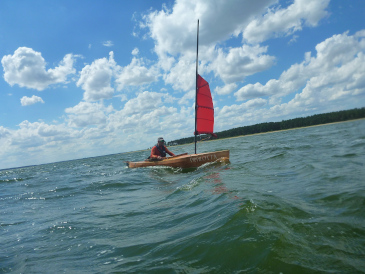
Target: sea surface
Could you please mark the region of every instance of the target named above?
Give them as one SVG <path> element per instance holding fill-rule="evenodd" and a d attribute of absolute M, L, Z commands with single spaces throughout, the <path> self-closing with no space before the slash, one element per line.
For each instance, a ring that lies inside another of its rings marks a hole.
<path fill-rule="evenodd" d="M 144 159 L 150 153 L 146 151 L 120 154 L 0 171 L 0 273 L 295 273 L 365 273 L 365 119 L 349 122 L 199 143 L 198 152 L 230 149 L 230 163 L 212 163 L 190 171 L 163 167 L 128 169 L 123 161 Z M 193 151 L 193 145 L 170 147 L 175 154 Z"/>

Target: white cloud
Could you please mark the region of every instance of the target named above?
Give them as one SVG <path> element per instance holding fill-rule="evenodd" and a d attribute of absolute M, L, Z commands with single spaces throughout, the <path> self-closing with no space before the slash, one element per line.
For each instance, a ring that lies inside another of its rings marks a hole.
<path fill-rule="evenodd" d="M 154 67 L 147 68 L 144 63 L 143 59 L 133 58 L 130 64 L 125 67 L 118 66 L 114 59 L 114 54 L 111 50 L 109 54 L 109 59 L 103 58 L 95 60 L 91 65 L 86 65 L 81 71 L 79 80 L 77 82 L 77 86 L 81 86 L 85 90 L 83 98 L 86 101 L 95 101 L 112 98 L 114 94 L 114 89 L 112 86 L 112 82 L 114 79 L 118 91 L 119 91 L 128 86 L 137 86 L 149 84 L 157 80 L 158 74 L 158 70 Z M 136 54 L 139 49 L 135 49 L 132 54 Z"/>
<path fill-rule="evenodd" d="M 180 90 L 187 91 L 195 87 L 195 64 L 194 57 L 190 55 L 183 55 L 179 60 L 169 71 L 168 73 L 163 76 L 164 80 L 166 84 L 170 84 L 176 90 Z"/>
<path fill-rule="evenodd" d="M 196 90 L 195 89 L 191 89 L 191 90 L 187 92 L 183 95 L 178 102 L 181 105 L 189 105 L 194 99 L 194 105 L 195 103 Z"/>
<path fill-rule="evenodd" d="M 44 102 L 41 97 L 39 97 L 34 95 L 31 97 L 23 96 L 21 99 L 21 105 L 23 106 L 27 106 L 40 102 L 40 103 L 44 103 Z"/>
<path fill-rule="evenodd" d="M 103 46 L 110 47 L 112 47 L 114 45 L 112 41 L 108 40 L 108 41 L 103 42 Z"/>
<path fill-rule="evenodd" d="M 0 126 L 0 139 L 5 137 L 9 135 L 10 133 L 10 131 L 2 126 Z"/>
<path fill-rule="evenodd" d="M 7 162 L 1 163 L 11 167 L 22 165 L 28 165 L 74 159 L 103 154 L 101 151 L 112 153 L 109 136 L 112 139 L 114 135 L 106 130 L 94 129 L 82 129 L 80 130 L 74 129 L 65 124 L 51 125 L 41 122 L 30 122 L 26 120 L 19 124 L 19 128 L 15 130 L 10 130 L 0 127 L 0 155 L 3 159 L 6 155 Z M 1 169 L 5 166 L 0 166 Z"/>
<path fill-rule="evenodd" d="M 145 102 L 136 107 L 140 109 L 145 105 L 149 110 L 139 111 L 133 111 L 128 104 L 124 109 L 123 109 L 109 115 L 108 123 L 108 127 L 116 131 L 119 131 L 121 136 L 126 140 L 132 137 L 134 145 L 138 141 L 144 140 L 145 145 L 146 144 L 154 145 L 155 139 L 151 140 L 150 135 L 163 135 L 167 139 L 174 137 L 181 136 L 181 131 L 185 132 L 187 135 L 191 135 L 193 131 L 193 120 L 187 118 L 183 107 L 179 112 L 176 108 L 167 106 L 163 104 L 158 107 L 154 107 Z M 191 132 L 186 132 L 186 129 L 189 128 L 187 122 L 191 121 Z M 159 95 L 153 94 L 151 96 L 158 100 Z M 151 95 L 142 95 L 146 98 Z"/>
<path fill-rule="evenodd" d="M 269 109 L 261 109 L 250 112 L 250 116 L 246 115 L 240 116 L 237 123 L 243 116 L 246 122 L 258 123 L 261 121 L 275 121 L 275 119 L 290 119 L 290 118 L 318 113 L 336 111 L 340 105 L 340 109 L 346 109 L 363 106 L 363 98 L 365 94 L 365 81 L 363 76 L 365 75 L 365 31 L 361 31 L 351 36 L 346 33 L 332 36 L 316 46 L 317 54 L 314 58 L 310 53 L 306 53 L 304 60 L 301 64 L 294 64 L 288 70 L 283 72 L 279 79 L 273 79 L 269 81 L 264 85 L 257 83 L 253 85 L 247 85 L 234 94 L 238 100 L 245 100 L 265 96 L 269 96 L 269 103 L 273 106 Z M 293 99 L 285 103 L 281 103 L 282 98 L 292 93 L 296 93 Z"/>
<path fill-rule="evenodd" d="M 128 115 L 130 115 L 138 113 L 145 113 L 159 108 L 163 105 L 164 101 L 169 100 L 172 97 L 166 93 L 162 93 L 143 91 L 145 92 L 139 93 L 137 97 L 132 99 L 127 102 L 126 103 L 123 110 L 123 114 L 127 116 Z"/>
<path fill-rule="evenodd" d="M 71 138 L 76 137 L 75 132 L 70 128 L 63 124 L 59 125 L 49 125 L 43 122 L 36 122 L 32 123 L 26 120 L 19 124 L 19 129 L 11 132 L 11 144 L 14 149 L 31 149 L 33 150 L 38 147 L 50 145 L 53 142 L 68 140 Z"/>
<path fill-rule="evenodd" d="M 175 107 L 167 106 L 176 99 L 166 93 L 149 92 L 145 91 L 125 104 L 123 109 L 116 111 L 111 105 L 107 106 L 100 102 L 81 102 L 76 106 L 65 109 L 66 114 L 64 124 L 47 124 L 43 122 L 35 122 L 23 121 L 17 130 L 10 130 L 0 126 L 0 156 L 3 157 L 11 151 L 11 155 L 14 155 L 14 160 L 8 158 L 6 165 L 24 165 L 56 161 L 113 153 L 117 151 L 134 150 L 153 145 L 158 137 L 151 139 L 152 134 L 163 135 L 166 139 L 177 138 L 182 129 L 189 136 L 190 132 L 186 132 L 187 122 L 192 119 L 186 115 L 192 114 L 183 107 L 179 112 Z M 193 131 L 193 123 L 191 122 L 191 132 Z M 25 160 L 19 161 L 19 157 Z M 134 140 L 131 144 L 130 140 Z"/>
<path fill-rule="evenodd" d="M 39 90 L 40 91 L 45 89 L 52 84 L 63 83 L 67 83 L 67 76 L 75 73 L 75 69 L 73 68 L 74 58 L 73 54 L 67 54 L 56 68 L 46 70 L 46 63 L 40 52 L 37 52 L 30 48 L 24 47 L 19 47 L 14 53 L 13 55 L 7 55 L 2 58 L 2 63 L 4 70 L 4 80 L 12 86 L 16 84 L 23 87 Z"/>
<path fill-rule="evenodd" d="M 196 41 L 197 19 L 201 20 L 199 37 L 200 57 L 201 63 L 199 69 L 200 75 L 203 71 L 208 72 L 213 69 L 218 74 L 225 71 L 217 71 L 221 64 L 216 61 L 213 66 L 203 68 L 210 62 L 214 61 L 218 54 L 215 50 L 216 44 L 229 38 L 233 35 L 237 36 L 242 30 L 244 26 L 248 24 L 251 13 L 262 12 L 275 1 L 271 0 L 250 2 L 238 0 L 226 1 L 221 0 L 217 1 L 190 0 L 184 1 L 181 0 L 176 2 L 171 11 L 165 8 L 160 11 L 154 11 L 145 16 L 141 26 L 149 29 L 149 34 L 155 41 L 155 51 L 159 57 L 159 65 L 163 70 L 167 72 L 164 76 L 165 83 L 170 84 L 176 89 L 187 91 L 194 86 L 195 55 L 196 51 Z M 246 72 L 231 77 L 242 79 Z M 228 81 L 229 76 L 225 74 L 220 76 Z M 242 65 L 243 60 L 236 62 L 231 67 L 239 63 Z M 227 68 L 228 73 L 235 69 Z M 223 65 L 231 65 L 227 61 Z M 223 52 L 221 55 L 223 60 Z"/>
<path fill-rule="evenodd" d="M 248 24 L 253 15 L 262 13 L 275 2 L 270 0 L 253 2 L 245 1 L 199 1 L 177 1 L 171 10 L 164 9 L 158 12 L 152 12 L 144 17 L 144 25 L 149 28 L 151 37 L 155 40 L 155 50 L 159 58 L 159 64 L 162 69 L 167 72 L 163 77 L 166 84 L 171 84 L 174 89 L 187 91 L 194 87 L 195 62 L 197 19 L 200 18 L 199 44 L 200 48 L 200 60 L 199 73 L 212 71 L 225 82 L 229 84 L 238 81 L 243 81 L 245 77 L 269 68 L 274 64 L 275 57 L 263 54 L 267 51 L 266 47 L 244 45 L 240 47 L 228 49 L 228 54 L 216 44 L 234 36 L 238 36 Z M 174 56 L 179 57 L 176 61 Z"/>
<path fill-rule="evenodd" d="M 351 36 L 346 33 L 332 36 L 316 46 L 317 56 L 312 58 L 310 53 L 306 53 L 304 61 L 300 64 L 294 64 L 288 70 L 283 72 L 279 79 L 271 79 L 264 86 L 260 83 L 253 84 L 249 84 L 243 87 L 234 94 L 238 101 L 265 96 L 272 96 L 273 99 L 285 96 L 303 89 L 303 95 L 298 95 L 297 99 L 302 96 L 302 101 L 306 97 L 316 101 L 325 94 L 324 100 L 331 100 L 338 97 L 344 92 L 348 94 L 364 93 L 364 81 L 362 76 L 365 74 L 365 69 L 362 62 L 364 57 L 365 49 L 364 35 L 358 34 Z M 303 96 L 310 91 L 312 91 L 312 96 Z M 331 87 L 330 89 L 325 87 Z"/>
<path fill-rule="evenodd" d="M 154 67 L 148 68 L 144 66 L 143 59 L 140 59 L 133 57 L 131 63 L 125 67 L 121 68 L 116 80 L 118 87 L 118 91 L 122 90 L 125 86 L 137 86 L 142 85 L 149 84 L 157 80 L 158 75 L 158 71 Z"/>
<path fill-rule="evenodd" d="M 254 20 L 252 20 L 244 30 L 243 35 L 244 39 L 251 43 L 259 43 L 273 37 L 285 36 L 290 35 L 298 31 L 302 30 L 304 24 L 311 27 L 316 26 L 321 19 L 328 15 L 327 9 L 330 0 L 295 0 L 294 3 L 285 8 L 276 7 L 269 9 L 267 13 L 260 17 Z"/>
<path fill-rule="evenodd" d="M 222 87 L 218 87 L 218 85 L 215 89 L 215 92 L 219 95 L 226 95 L 230 94 L 237 88 L 237 84 L 233 83 L 229 84 L 228 84 Z"/>
<path fill-rule="evenodd" d="M 239 105 L 233 104 L 235 105 L 225 106 L 217 111 L 216 110 L 215 117 L 216 115 L 215 124 L 215 131 L 219 131 L 221 130 L 244 125 L 242 123 L 248 123 L 253 120 L 252 113 L 258 112 L 263 107 L 267 104 L 267 100 L 260 98 L 256 98 L 243 103 Z M 254 117 L 259 121 L 263 118 L 261 117 Z"/>
<path fill-rule="evenodd" d="M 231 48 L 227 54 L 221 49 L 218 50 L 218 55 L 212 63 L 212 68 L 216 73 L 224 82 L 230 84 L 239 81 L 243 81 L 245 77 L 267 69 L 271 67 L 274 63 L 275 57 L 263 54 L 267 51 L 267 47 L 253 46 L 254 47 L 244 45 L 239 48 Z"/>
<path fill-rule="evenodd" d="M 326 104 L 327 106 L 339 104 L 346 106 L 347 103 L 357 100 L 358 96 L 365 94 L 365 82 L 364 78 L 365 70 L 365 52 L 360 52 L 354 59 L 338 67 L 333 68 L 325 74 L 314 76 L 308 81 L 302 92 L 297 94 L 291 101 L 284 105 L 286 107 L 296 111 L 300 110 L 304 110 L 307 108 L 320 109 L 322 105 Z"/>
<path fill-rule="evenodd" d="M 134 56 L 139 54 L 139 49 L 138 48 L 134 48 L 132 52 L 132 56 L 133 54 Z"/>
<path fill-rule="evenodd" d="M 187 121 L 191 121 L 186 116 L 188 112 L 186 112 L 184 106 L 179 112 L 177 108 L 169 106 L 175 99 L 171 95 L 164 93 L 152 92 L 144 91 L 137 96 L 126 103 L 123 109 L 111 113 L 108 118 L 108 128 L 115 131 L 120 131 L 124 138 L 134 138 L 134 144 L 136 140 L 146 140 L 144 142 L 152 145 L 156 140 L 151 141 L 149 136 L 156 134 L 165 136 L 165 138 L 171 138 L 171 136 L 178 136 L 177 134 L 187 127 Z M 191 122 L 191 132 L 193 132 L 193 122 Z"/>
<path fill-rule="evenodd" d="M 225 118 L 229 118 L 234 116 L 238 116 L 244 112 L 248 112 L 253 108 L 258 108 L 263 106 L 267 104 L 267 100 L 261 98 L 257 98 L 248 101 L 239 105 L 224 106 L 217 114 L 217 115 L 220 119 Z"/>
<path fill-rule="evenodd" d="M 172 84 L 174 89 L 189 90 L 193 84 L 191 76 L 194 69 L 196 42 L 197 18 L 201 20 L 199 37 L 200 57 L 201 63 L 205 63 L 205 72 L 212 71 L 227 84 L 244 81 L 245 77 L 267 69 L 274 65 L 275 57 L 265 54 L 268 47 L 245 45 L 225 50 L 221 46 L 222 42 L 242 34 L 245 41 L 252 43 L 262 42 L 269 38 L 292 34 L 299 31 L 305 26 L 316 26 L 320 20 L 328 14 L 326 10 L 330 0 L 296 0 L 285 8 L 278 6 L 276 0 L 257 1 L 225 0 L 212 1 L 196 0 L 177 0 L 171 10 L 164 8 L 159 11 L 154 11 L 145 16 L 141 26 L 149 29 L 149 34 L 155 41 L 155 51 L 159 57 L 159 66 L 166 72 L 164 79 L 166 84 Z"/>
<path fill-rule="evenodd" d="M 109 54 L 109 59 L 103 58 L 95 60 L 91 65 L 86 65 L 81 71 L 79 80 L 77 82 L 77 86 L 81 86 L 85 90 L 84 94 L 83 99 L 87 101 L 95 101 L 103 99 L 111 99 L 114 93 L 114 90 L 111 86 L 111 81 L 117 67 L 112 50 Z"/>
<path fill-rule="evenodd" d="M 66 113 L 68 113 L 69 125 L 72 127 L 86 127 L 92 125 L 105 125 L 107 120 L 107 114 L 113 111 L 113 107 L 111 105 L 106 107 L 101 103 L 80 102 L 79 104 L 73 107 L 67 108 L 65 110 Z"/>
<path fill-rule="evenodd" d="M 187 51 L 195 52 L 196 42 L 196 37 L 197 21 L 199 18 L 201 23 L 200 30 L 200 44 L 208 46 L 227 39 L 233 34 L 237 36 L 249 22 L 254 14 L 264 12 L 267 7 L 276 2 L 276 0 L 250 1 L 234 0 L 229 1 L 221 0 L 216 1 L 194 0 L 177 0 L 172 10 L 164 9 L 160 11 L 154 11 L 145 16 L 142 26 L 147 26 L 150 31 L 150 36 L 156 41 L 155 48 L 156 53 L 161 57 L 166 53 L 174 55 Z"/>

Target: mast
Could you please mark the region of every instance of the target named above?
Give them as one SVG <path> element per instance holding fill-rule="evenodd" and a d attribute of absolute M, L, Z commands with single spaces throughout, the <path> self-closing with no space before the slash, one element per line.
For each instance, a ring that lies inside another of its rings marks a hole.
<path fill-rule="evenodd" d="M 194 134 L 195 138 L 194 137 L 195 145 L 195 154 L 197 153 L 196 149 L 197 137 L 197 108 L 198 110 L 197 101 L 198 83 L 198 54 L 199 36 L 199 20 L 198 18 L 197 27 L 197 43 L 196 60 L 196 88 L 195 113 L 195 130 Z"/>

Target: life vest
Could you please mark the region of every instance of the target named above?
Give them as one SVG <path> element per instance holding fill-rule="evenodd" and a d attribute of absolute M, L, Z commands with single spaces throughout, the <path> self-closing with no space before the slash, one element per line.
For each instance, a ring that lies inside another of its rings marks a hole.
<path fill-rule="evenodd" d="M 166 157 L 166 153 L 165 146 L 162 146 L 162 148 L 159 147 L 157 143 L 156 147 L 158 151 L 159 151 L 161 155 L 159 156 L 164 157 Z"/>

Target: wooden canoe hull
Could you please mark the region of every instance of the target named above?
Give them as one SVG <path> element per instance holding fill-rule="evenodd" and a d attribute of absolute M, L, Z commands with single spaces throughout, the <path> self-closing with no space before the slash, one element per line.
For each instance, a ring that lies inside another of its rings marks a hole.
<path fill-rule="evenodd" d="M 221 151 L 203 153 L 185 155 L 174 157 L 170 157 L 160 161 L 149 161 L 131 162 L 127 162 L 127 166 L 130 168 L 146 167 L 153 166 L 164 166 L 184 168 L 193 168 L 198 167 L 204 164 L 209 162 L 213 162 L 218 160 L 229 161 L 229 150 L 225 150 Z"/>

